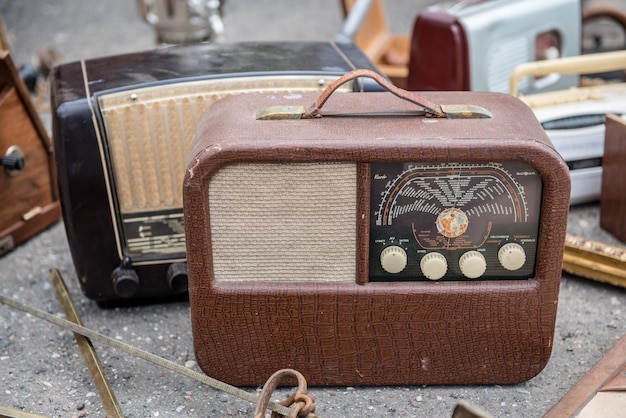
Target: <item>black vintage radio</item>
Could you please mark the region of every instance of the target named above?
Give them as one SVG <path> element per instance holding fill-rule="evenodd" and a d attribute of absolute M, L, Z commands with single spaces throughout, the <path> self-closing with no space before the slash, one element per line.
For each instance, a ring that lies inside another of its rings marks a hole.
<path fill-rule="evenodd" d="M 338 76 L 355 67 L 374 68 L 357 46 L 330 42 L 277 43 L 206 44 L 169 48 L 65 64 L 54 69 L 52 82 L 53 131 L 61 201 L 68 240 L 82 289 L 87 296 L 101 303 L 160 299 L 186 295 L 187 281 L 182 202 L 182 181 L 196 123 L 209 105 L 223 96 L 246 92 L 289 92 L 295 95 L 308 91 L 320 91 Z M 350 91 L 363 88 L 354 82 L 345 89 Z"/>

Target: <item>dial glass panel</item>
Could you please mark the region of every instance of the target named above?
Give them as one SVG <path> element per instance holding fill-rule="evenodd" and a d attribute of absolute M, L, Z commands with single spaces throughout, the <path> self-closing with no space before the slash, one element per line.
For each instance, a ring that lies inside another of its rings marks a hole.
<path fill-rule="evenodd" d="M 518 162 L 499 163 L 371 163 L 370 242 L 369 281 L 470 280 L 525 279 L 534 277 L 534 273 L 542 188 L 541 176 L 532 166 Z M 398 273 L 398 257 L 406 262 Z M 384 250 L 392 246 L 394 251 Z"/>

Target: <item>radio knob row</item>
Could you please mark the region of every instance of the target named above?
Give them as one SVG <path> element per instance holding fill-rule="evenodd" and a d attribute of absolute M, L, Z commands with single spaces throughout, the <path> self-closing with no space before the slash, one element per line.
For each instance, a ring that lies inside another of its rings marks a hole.
<path fill-rule="evenodd" d="M 135 295 L 139 288 L 140 282 L 138 274 L 134 269 L 130 257 L 125 257 L 120 266 L 113 270 L 111 275 L 113 290 L 118 297 L 125 298 L 129 298 Z M 176 294 L 181 294 L 188 291 L 188 276 L 186 263 L 182 262 L 176 262 L 169 265 L 165 277 L 170 289 Z"/>
<path fill-rule="evenodd" d="M 522 246 L 516 243 L 507 243 L 498 250 L 498 259 L 503 268 L 507 270 L 514 271 L 520 269 L 524 264 L 526 260 L 525 252 Z M 420 268 L 425 277 L 431 280 L 439 280 L 447 273 L 448 265 L 446 258 L 441 253 L 431 252 L 424 256 L 420 262 Z M 485 273 L 487 266 L 486 260 L 483 254 L 477 251 L 468 251 L 461 256 L 459 260 L 459 267 L 462 273 L 467 277 L 471 279 L 477 278 L 481 276 Z M 398 246 L 388 246 L 382 252 L 380 258 L 381 265 L 384 270 L 391 274 L 396 274 L 402 272 L 406 266 L 408 258 L 405 250 Z"/>

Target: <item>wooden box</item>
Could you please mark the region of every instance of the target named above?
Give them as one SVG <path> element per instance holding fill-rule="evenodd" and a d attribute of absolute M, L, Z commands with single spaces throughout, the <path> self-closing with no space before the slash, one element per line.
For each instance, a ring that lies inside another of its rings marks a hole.
<path fill-rule="evenodd" d="M 606 125 L 601 194 L 600 201 L 600 224 L 602 228 L 609 232 L 621 241 L 626 242 L 626 227 L 624 221 L 626 214 L 626 168 L 624 164 L 626 160 L 626 120 L 613 115 L 607 115 L 605 125 Z"/>
<path fill-rule="evenodd" d="M 51 142 L 36 112 L 25 87 L 17 72 L 7 51 L 1 51 L 0 56 L 0 155 L 3 167 L 0 172 L 0 255 L 4 254 L 58 220 L 61 214 L 54 178 L 54 164 L 51 147 Z"/>

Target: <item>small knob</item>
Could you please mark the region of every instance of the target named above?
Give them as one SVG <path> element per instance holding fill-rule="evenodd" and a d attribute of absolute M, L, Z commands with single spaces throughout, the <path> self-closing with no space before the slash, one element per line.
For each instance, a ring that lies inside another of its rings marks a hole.
<path fill-rule="evenodd" d="M 111 276 L 114 292 L 119 296 L 123 298 L 130 298 L 137 292 L 139 285 L 139 279 L 137 274 L 132 268 L 130 259 L 126 257 L 120 266 L 113 270 Z"/>
<path fill-rule="evenodd" d="M 20 170 L 24 168 L 25 162 L 24 157 L 20 156 L 13 155 L 9 155 L 1 158 L 0 162 L 3 167 L 8 170 Z"/>
<path fill-rule="evenodd" d="M 186 263 L 177 262 L 170 265 L 166 273 L 166 279 L 170 289 L 176 293 L 183 293 L 188 291 L 188 276 Z"/>
<path fill-rule="evenodd" d="M 468 278 L 473 279 L 477 278 L 481 276 L 485 273 L 486 269 L 486 261 L 484 256 L 480 252 L 476 251 L 469 251 L 464 253 L 459 260 L 459 267 L 462 273 Z"/>
<path fill-rule="evenodd" d="M 14 145 L 9 148 L 4 156 L 0 158 L 0 163 L 5 169 L 7 173 L 12 176 L 17 174 L 19 172 L 24 169 L 26 163 L 24 154 L 22 150 L 17 146 Z"/>
<path fill-rule="evenodd" d="M 438 280 L 443 277 L 446 273 L 448 268 L 446 258 L 441 253 L 433 252 L 426 255 L 422 258 L 420 262 L 420 266 L 421 270 L 425 277 L 431 280 Z"/>
<path fill-rule="evenodd" d="M 514 271 L 520 269 L 524 264 L 526 260 L 525 252 L 522 246 L 516 243 L 507 243 L 499 249 L 498 254 L 498 259 L 503 268 L 507 270 Z"/>
<path fill-rule="evenodd" d="M 406 251 L 402 248 L 398 246 L 390 246 L 385 248 L 382 252 L 380 256 L 380 262 L 382 267 L 385 271 L 389 273 L 394 274 L 401 272 L 406 267 L 407 263 L 407 256 Z"/>

